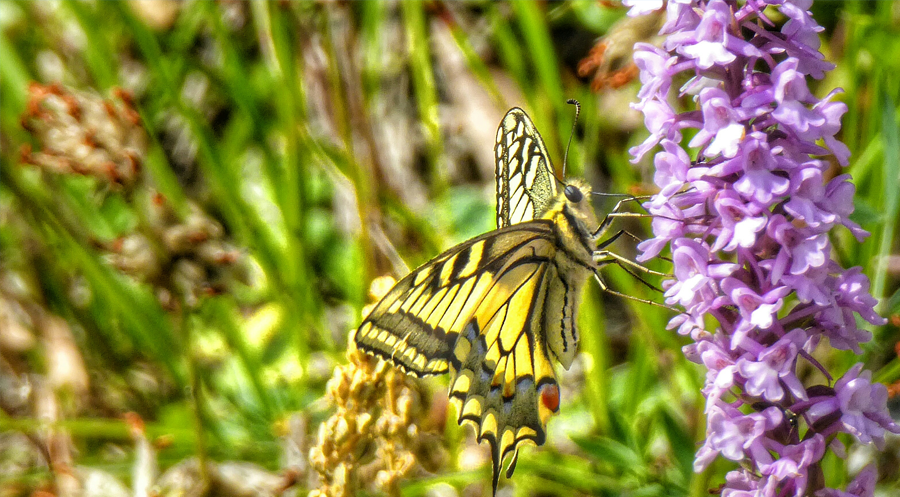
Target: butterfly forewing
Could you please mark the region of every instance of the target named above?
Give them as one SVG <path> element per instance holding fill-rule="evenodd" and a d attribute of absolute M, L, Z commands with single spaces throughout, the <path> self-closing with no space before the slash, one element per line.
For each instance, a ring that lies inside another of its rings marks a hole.
<path fill-rule="evenodd" d="M 533 122 L 522 109 L 514 108 L 507 113 L 498 129 L 495 148 L 496 174 L 497 226 L 499 228 L 538 218 L 547 210 L 557 194 L 557 186 L 549 156 L 543 141 Z"/>
<path fill-rule="evenodd" d="M 389 360 L 410 373 L 422 376 L 447 372 L 456 340 L 474 314 L 487 312 L 494 307 L 499 307 L 510 294 L 509 277 L 501 281 L 498 274 L 505 270 L 504 265 L 512 259 L 519 259 L 535 251 L 537 245 L 544 251 L 553 245 L 552 232 L 547 223 L 538 223 L 533 226 L 512 230 L 497 230 L 468 241 L 449 250 L 414 271 L 398 282 L 370 313 L 359 327 L 355 339 L 360 348 Z"/>

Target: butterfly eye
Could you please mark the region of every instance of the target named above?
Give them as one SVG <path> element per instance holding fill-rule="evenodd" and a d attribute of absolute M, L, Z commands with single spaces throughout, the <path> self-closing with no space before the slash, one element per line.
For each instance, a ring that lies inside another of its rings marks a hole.
<path fill-rule="evenodd" d="M 575 203 L 579 203 L 583 199 L 583 195 L 580 189 L 572 185 L 567 185 L 564 191 L 566 198 L 571 202 Z"/>

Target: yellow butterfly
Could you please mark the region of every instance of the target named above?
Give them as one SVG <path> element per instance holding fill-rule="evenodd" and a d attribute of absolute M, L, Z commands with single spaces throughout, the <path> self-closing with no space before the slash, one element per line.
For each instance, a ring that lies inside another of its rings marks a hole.
<path fill-rule="evenodd" d="M 568 369 L 574 359 L 579 339 L 575 323 L 583 286 L 587 278 L 607 263 L 637 265 L 605 250 L 622 231 L 598 244 L 619 206 L 595 229 L 597 222 L 589 201 L 591 191 L 586 182 L 573 178 L 560 190 L 542 138 L 525 111 L 515 107 L 504 116 L 496 135 L 497 229 L 453 247 L 410 273 L 396 284 L 363 321 L 354 336 L 358 349 L 389 361 L 407 373 L 420 377 L 453 372 L 449 395 L 458 412 L 460 424 L 465 421 L 474 425 L 479 442 L 486 440 L 492 447 L 493 489 L 495 495 L 501 466 L 508 455 L 513 455 L 505 475 L 513 475 L 520 442 L 545 443 L 547 421 L 560 407 L 560 392 L 551 357 Z"/>

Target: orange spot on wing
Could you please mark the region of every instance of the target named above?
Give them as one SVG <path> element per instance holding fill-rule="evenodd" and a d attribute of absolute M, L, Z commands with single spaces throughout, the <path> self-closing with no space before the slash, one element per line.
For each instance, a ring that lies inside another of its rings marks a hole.
<path fill-rule="evenodd" d="M 560 393 L 557 385 L 553 384 L 549 384 L 541 387 L 540 396 L 542 404 L 553 412 L 558 412 L 560 401 Z"/>

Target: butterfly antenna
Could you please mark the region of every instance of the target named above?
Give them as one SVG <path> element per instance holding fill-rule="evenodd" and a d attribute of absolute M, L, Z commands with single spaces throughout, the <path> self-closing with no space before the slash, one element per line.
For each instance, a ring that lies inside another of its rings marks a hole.
<path fill-rule="evenodd" d="M 575 117 L 573 123 L 572 128 L 565 152 L 564 156 L 563 169 L 563 178 L 567 177 L 566 176 L 567 157 L 569 152 L 569 150 L 576 127 L 577 122 L 580 112 L 581 103 L 574 99 L 568 99 L 566 103 L 576 106 Z"/>

